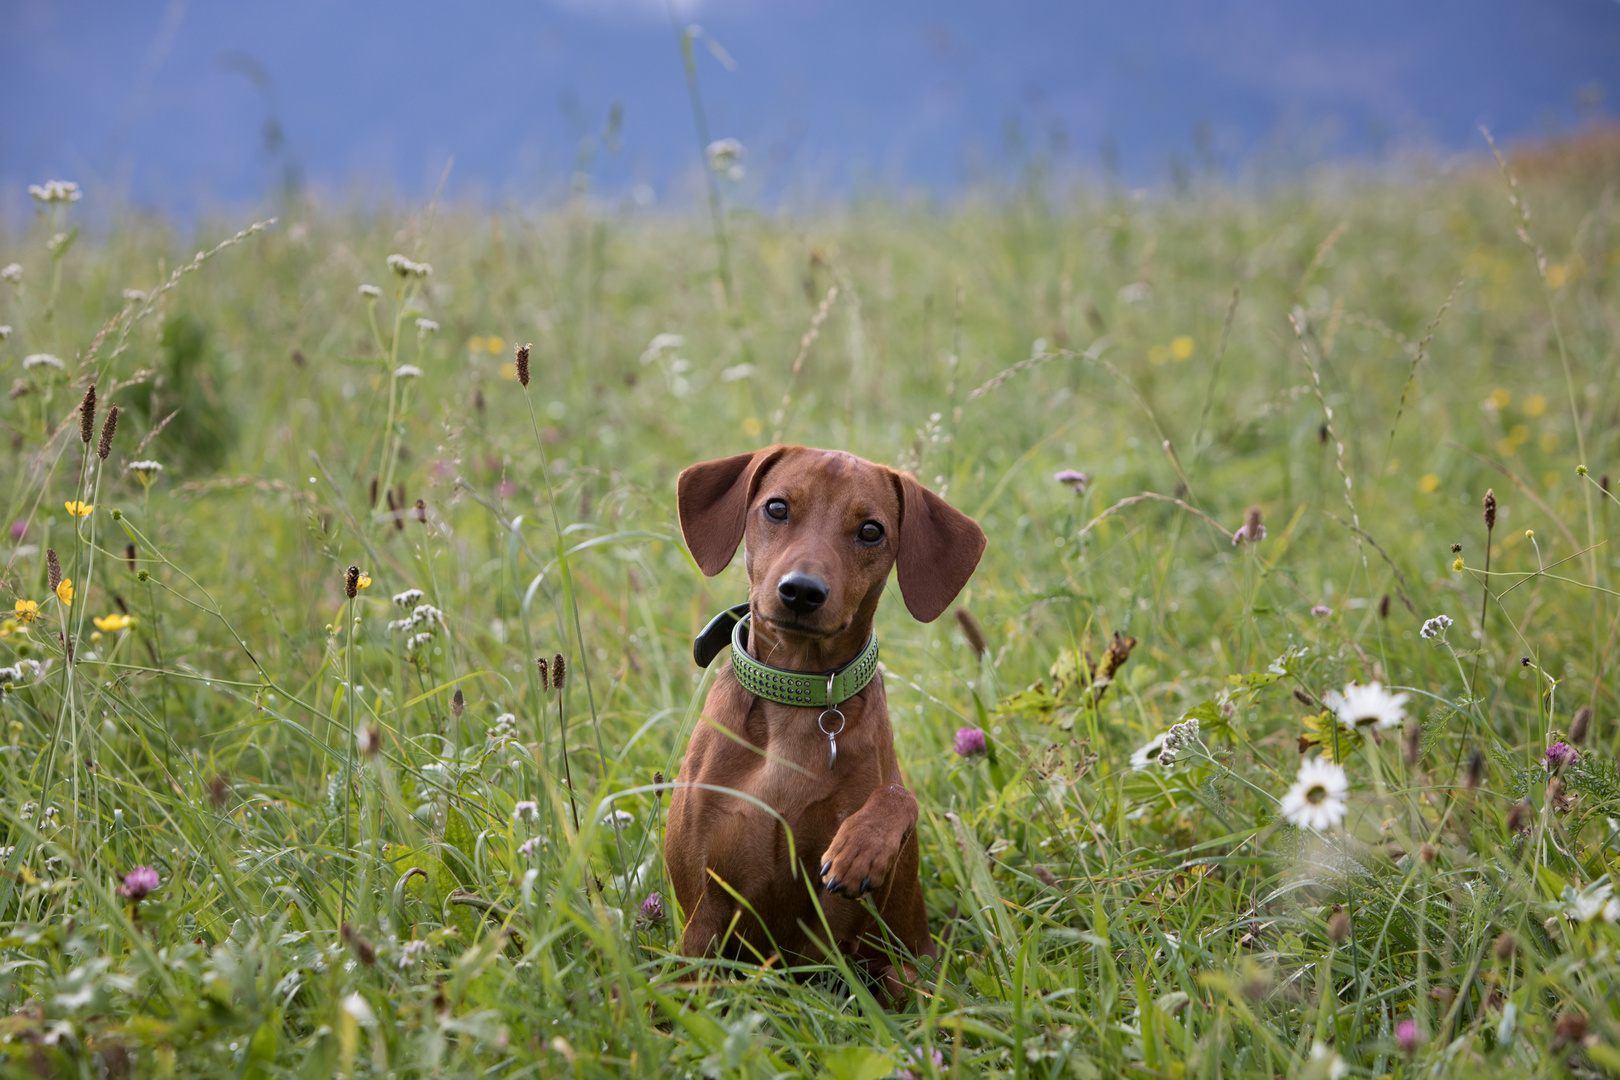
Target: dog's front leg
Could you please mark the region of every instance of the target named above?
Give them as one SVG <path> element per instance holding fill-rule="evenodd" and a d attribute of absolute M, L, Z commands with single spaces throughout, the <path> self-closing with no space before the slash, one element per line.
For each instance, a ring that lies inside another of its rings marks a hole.
<path fill-rule="evenodd" d="M 827 890 L 853 899 L 881 886 L 889 877 L 906 838 L 914 831 L 919 816 L 915 796 L 899 783 L 890 783 L 875 790 L 861 808 L 843 822 L 822 857 L 821 878 Z"/>

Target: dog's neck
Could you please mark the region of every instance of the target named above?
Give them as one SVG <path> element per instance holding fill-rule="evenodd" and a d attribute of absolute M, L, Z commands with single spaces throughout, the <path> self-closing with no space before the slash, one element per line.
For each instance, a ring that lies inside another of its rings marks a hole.
<path fill-rule="evenodd" d="M 774 625 L 754 611 L 748 626 L 748 651 L 752 657 L 762 663 L 789 671 L 826 672 L 841 668 L 855 659 L 865 647 L 872 633 L 875 603 L 869 608 L 865 605 L 844 629 L 830 637 L 813 637 L 793 633 Z"/>

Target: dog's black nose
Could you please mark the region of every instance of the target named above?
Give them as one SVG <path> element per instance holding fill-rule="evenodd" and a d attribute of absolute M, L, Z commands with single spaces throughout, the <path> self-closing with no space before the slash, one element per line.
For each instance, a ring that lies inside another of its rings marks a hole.
<path fill-rule="evenodd" d="M 827 586 L 819 577 L 799 571 L 793 571 L 783 576 L 778 583 L 778 596 L 791 611 L 800 614 L 807 614 L 824 605 L 828 595 Z"/>

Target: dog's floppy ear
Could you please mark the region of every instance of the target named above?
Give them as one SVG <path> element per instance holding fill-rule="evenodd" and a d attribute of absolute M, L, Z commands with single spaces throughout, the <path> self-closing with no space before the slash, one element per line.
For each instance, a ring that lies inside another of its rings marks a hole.
<path fill-rule="evenodd" d="M 901 516 L 897 570 L 898 582 L 908 610 L 920 622 L 930 622 L 942 614 L 969 580 L 981 557 L 988 541 L 976 521 L 954 508 L 906 473 L 895 473 L 901 501 Z"/>
<path fill-rule="evenodd" d="M 705 575 L 713 576 L 723 571 L 730 562 L 744 534 L 747 509 L 759 477 L 786 449 L 778 444 L 749 453 L 693 465 L 680 472 L 677 483 L 677 505 L 681 532 L 691 554 Z"/>

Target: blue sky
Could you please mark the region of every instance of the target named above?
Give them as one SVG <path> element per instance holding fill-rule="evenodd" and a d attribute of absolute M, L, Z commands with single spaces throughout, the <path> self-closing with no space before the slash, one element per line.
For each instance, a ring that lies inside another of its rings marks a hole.
<path fill-rule="evenodd" d="M 987 178 L 1011 178 L 1037 158 L 1058 174 L 1119 174 L 1130 185 L 1165 185 L 1179 169 L 1261 179 L 1327 160 L 1383 161 L 1412 150 L 1442 155 L 1477 149 L 1480 122 L 1509 140 L 1565 131 L 1620 109 L 1620 2 L 1605 0 L 1370 0 L 1347 5 L 1298 0 L 1136 0 L 1132 3 L 1036 0 L 797 0 L 682 0 L 676 12 L 656 0 L 426 2 L 422 0 L 119 0 L 0 0 L 0 207 L 16 210 L 25 184 L 59 176 L 128 202 L 176 213 L 266 203 L 291 164 L 313 188 L 339 197 L 425 199 L 453 159 L 448 194 L 473 199 L 555 199 L 567 191 L 583 145 L 590 147 L 593 190 L 680 205 L 693 196 L 699 159 L 675 27 L 699 23 L 698 66 L 712 137 L 736 137 L 748 151 L 738 195 L 772 204 L 836 199 L 874 189 L 954 193 Z M 601 137 L 615 101 L 624 119 L 612 152 Z M 282 135 L 273 151 L 264 133 L 272 119 Z M 705 45 L 722 45 L 729 67 Z"/>

